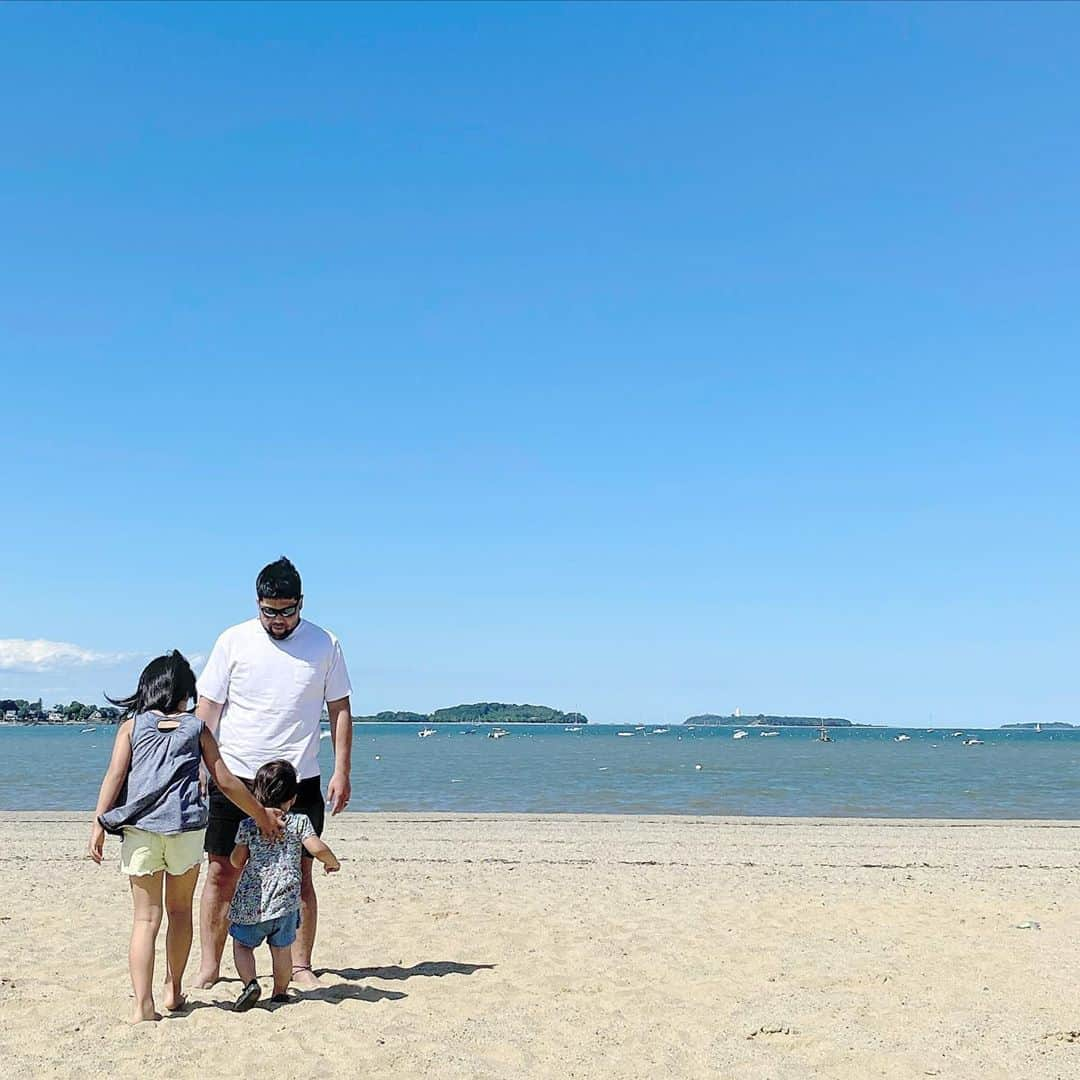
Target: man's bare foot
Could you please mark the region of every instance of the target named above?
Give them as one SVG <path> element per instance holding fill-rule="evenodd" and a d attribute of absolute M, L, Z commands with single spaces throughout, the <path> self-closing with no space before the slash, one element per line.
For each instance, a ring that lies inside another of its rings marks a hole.
<path fill-rule="evenodd" d="M 193 987 L 200 989 L 208 989 L 213 987 L 220 979 L 220 972 L 218 968 L 208 972 L 200 971 L 192 982 Z"/>
<path fill-rule="evenodd" d="M 131 1018 L 131 1024 L 137 1024 L 142 1022 L 155 1021 L 160 1021 L 162 1018 L 161 1014 L 155 1011 L 152 1000 L 150 1003 L 141 1005 L 136 1002 Z"/>
<path fill-rule="evenodd" d="M 312 989 L 321 987 L 323 985 L 314 973 L 309 965 L 294 965 L 292 970 L 291 983 L 303 989 Z"/>

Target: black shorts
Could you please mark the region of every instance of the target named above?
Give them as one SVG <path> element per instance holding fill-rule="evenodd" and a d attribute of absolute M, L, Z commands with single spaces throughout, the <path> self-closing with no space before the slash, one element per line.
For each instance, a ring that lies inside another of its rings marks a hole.
<path fill-rule="evenodd" d="M 210 780 L 208 789 L 209 797 L 209 815 L 203 850 L 208 854 L 227 857 L 232 854 L 239 825 L 248 815 L 239 808 Z M 296 799 L 291 812 L 307 814 L 318 837 L 322 835 L 325 819 L 325 803 L 321 787 L 321 776 L 300 780 Z M 250 790 L 254 781 L 242 780 Z M 305 848 L 302 857 L 311 858 Z"/>

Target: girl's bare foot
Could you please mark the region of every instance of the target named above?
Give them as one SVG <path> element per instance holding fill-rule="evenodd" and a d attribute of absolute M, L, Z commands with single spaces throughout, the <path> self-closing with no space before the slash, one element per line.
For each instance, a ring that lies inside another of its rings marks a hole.
<path fill-rule="evenodd" d="M 141 1003 L 136 1002 L 131 1018 L 131 1024 L 137 1024 L 142 1022 L 155 1021 L 159 1021 L 163 1018 L 160 1013 L 156 1012 L 153 1001 Z"/>

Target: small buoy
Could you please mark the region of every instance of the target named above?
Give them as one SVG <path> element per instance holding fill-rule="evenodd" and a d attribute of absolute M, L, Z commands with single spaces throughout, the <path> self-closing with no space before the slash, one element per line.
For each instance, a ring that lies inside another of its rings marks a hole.
<path fill-rule="evenodd" d="M 376 761 L 382 760 L 381 759 L 380 755 L 375 755 L 374 758 L 375 762 Z"/>
<path fill-rule="evenodd" d="M 696 763 L 694 767 L 695 769 L 699 771 L 703 769 L 703 765 L 700 763 Z"/>

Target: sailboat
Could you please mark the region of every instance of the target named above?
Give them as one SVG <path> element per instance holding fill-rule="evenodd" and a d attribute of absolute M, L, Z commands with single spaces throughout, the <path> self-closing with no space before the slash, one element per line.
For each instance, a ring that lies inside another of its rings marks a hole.
<path fill-rule="evenodd" d="M 818 741 L 823 742 L 831 742 L 833 741 L 830 735 L 828 734 L 825 723 L 823 719 L 819 728 Z"/>

